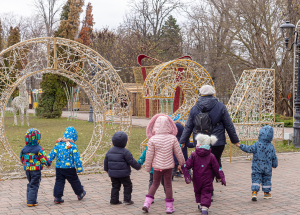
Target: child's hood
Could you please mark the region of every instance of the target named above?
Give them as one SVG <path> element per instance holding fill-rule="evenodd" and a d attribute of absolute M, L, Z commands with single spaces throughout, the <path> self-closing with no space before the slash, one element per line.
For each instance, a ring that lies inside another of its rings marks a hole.
<path fill-rule="evenodd" d="M 179 141 L 182 135 L 184 128 L 180 123 L 175 123 L 175 124 L 177 128 L 177 135 L 176 136 L 178 140 Z"/>
<path fill-rule="evenodd" d="M 78 138 L 78 134 L 75 128 L 73 127 L 67 127 L 64 133 L 64 138 L 66 139 L 70 139 L 74 141 L 75 142 L 76 142 Z"/>
<path fill-rule="evenodd" d="M 168 116 L 164 114 L 156 114 L 150 121 L 147 127 L 146 133 L 148 138 L 150 139 L 153 135 L 162 134 L 171 134 L 175 136 L 176 136 L 177 132 L 177 129 L 175 124 L 172 119 Z"/>
<path fill-rule="evenodd" d="M 265 126 L 263 126 L 260 130 L 258 139 L 260 143 L 267 144 L 271 143 L 273 139 L 273 128 L 271 126 L 267 125 Z"/>
<path fill-rule="evenodd" d="M 25 135 L 25 141 L 26 145 L 30 146 L 34 146 L 39 145 L 41 137 L 41 135 L 38 129 L 34 128 L 29 128 L 31 129 L 28 129 Z"/>
<path fill-rule="evenodd" d="M 211 155 L 211 149 L 208 150 L 204 148 L 196 148 L 196 154 L 201 157 L 204 157 L 209 155 L 210 153 Z"/>
<path fill-rule="evenodd" d="M 118 147 L 125 148 L 126 145 L 128 140 L 128 137 L 126 133 L 122 131 L 119 131 L 115 133 L 112 138 L 112 142 L 114 146 Z"/>

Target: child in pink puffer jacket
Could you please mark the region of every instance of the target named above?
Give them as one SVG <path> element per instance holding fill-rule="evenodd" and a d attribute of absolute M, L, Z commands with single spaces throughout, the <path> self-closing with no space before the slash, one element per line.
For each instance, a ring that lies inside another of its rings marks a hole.
<path fill-rule="evenodd" d="M 148 142 L 145 165 L 146 172 L 150 172 L 153 166 L 153 183 L 150 188 L 145 200 L 142 210 L 148 213 L 151 203 L 153 202 L 155 193 L 158 188 L 159 187 L 162 175 L 164 176 L 164 183 L 166 195 L 166 210 L 167 214 L 172 214 L 175 210 L 173 205 L 172 178 L 172 170 L 175 165 L 174 161 L 173 150 L 178 161 L 180 166 L 184 164 L 185 160 L 181 150 L 180 146 L 176 137 L 177 132 L 177 128 L 175 124 L 169 116 L 162 114 L 156 114 L 150 121 L 147 127 L 146 133 L 149 140 Z"/>

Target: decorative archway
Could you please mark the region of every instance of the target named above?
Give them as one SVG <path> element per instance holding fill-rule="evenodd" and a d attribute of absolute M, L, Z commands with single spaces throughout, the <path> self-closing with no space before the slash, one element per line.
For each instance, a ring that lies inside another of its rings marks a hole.
<path fill-rule="evenodd" d="M 214 86 L 213 80 L 207 71 L 199 64 L 191 60 L 187 59 L 177 59 L 159 65 L 154 68 L 148 75 L 143 85 L 142 97 L 146 99 L 159 99 L 160 101 L 174 99 L 176 93 L 176 89 L 180 87 L 184 95 L 184 99 L 183 103 L 171 116 L 172 119 L 181 120 L 187 120 L 190 110 L 196 103 L 198 99 L 201 86 L 206 85 L 210 85 Z M 142 148 L 147 144 L 148 138 L 141 143 Z M 162 107 L 160 112 L 165 113 Z"/>
<path fill-rule="evenodd" d="M 0 124 L 0 165 L 1 177 L 12 172 L 15 174 L 21 169 L 19 158 L 12 149 L 6 137 L 4 125 L 5 107 L 11 95 L 20 82 L 32 75 L 50 73 L 62 75 L 70 79 L 80 86 L 87 94 L 93 106 L 94 114 L 94 128 L 93 135 L 85 151 L 82 153 L 83 163 L 92 165 L 99 163 L 98 159 L 91 159 L 96 156 L 102 158 L 104 154 L 99 154 L 100 148 L 111 144 L 111 137 L 114 132 L 106 132 L 107 128 L 106 124 L 109 124 L 109 130 L 117 131 L 121 130 L 127 133 L 130 138 L 131 124 L 131 114 L 130 101 L 125 88 L 119 76 L 114 69 L 111 64 L 95 51 L 84 45 L 68 39 L 47 37 L 48 38 L 37 38 L 21 42 L 5 50 L 0 53 L 0 109 L 1 117 Z M 125 107 L 120 104 L 125 103 L 129 104 Z M 109 110 L 111 110 L 109 115 L 105 114 Z M 1 145 L 5 149 L 1 151 Z"/>

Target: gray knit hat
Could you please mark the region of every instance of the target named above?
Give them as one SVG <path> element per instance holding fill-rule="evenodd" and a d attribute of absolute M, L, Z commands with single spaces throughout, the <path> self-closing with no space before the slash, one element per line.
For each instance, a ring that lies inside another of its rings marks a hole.
<path fill-rule="evenodd" d="M 201 87 L 200 90 L 200 95 L 203 96 L 215 95 L 216 93 L 214 87 L 210 85 L 205 85 Z"/>

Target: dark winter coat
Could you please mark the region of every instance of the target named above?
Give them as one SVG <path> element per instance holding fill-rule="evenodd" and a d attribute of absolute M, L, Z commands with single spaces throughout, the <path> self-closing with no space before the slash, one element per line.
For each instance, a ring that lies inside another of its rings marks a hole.
<path fill-rule="evenodd" d="M 182 149 L 182 152 L 184 156 L 185 160 L 185 162 L 188 158 L 188 148 L 194 148 L 194 147 L 193 143 L 190 143 L 189 139 L 188 142 Z M 175 124 L 177 128 L 177 132 L 178 130 L 176 137 L 178 141 L 179 142 L 182 135 L 184 129 L 182 125 L 179 123 L 175 123 Z M 179 165 L 178 161 L 174 153 L 173 154 L 173 155 L 176 167 L 178 165 Z"/>
<path fill-rule="evenodd" d="M 215 135 L 218 139 L 214 146 L 226 145 L 225 129 L 226 130 L 232 143 L 238 143 L 239 139 L 237 135 L 232 121 L 227 110 L 225 105 L 213 96 L 201 96 L 198 101 L 196 105 L 193 106 L 190 112 L 189 117 L 185 126 L 183 133 L 181 137 L 180 142 L 182 144 L 188 143 L 191 134 L 193 133 L 193 139 L 194 147 L 197 143 L 195 137 L 197 133 L 195 131 L 195 117 L 201 112 L 208 112 L 213 126 L 218 126 L 213 129 L 212 135 Z"/>
<path fill-rule="evenodd" d="M 196 151 L 191 154 L 191 155 L 186 162 L 182 167 L 183 172 L 188 174 L 184 174 L 186 179 L 186 175 L 189 176 L 187 169 L 189 169 L 193 168 L 193 178 L 194 192 L 198 194 L 201 190 L 205 189 L 210 192 L 212 191 L 213 187 L 213 174 L 217 177 L 215 178 L 222 179 L 225 183 L 225 178 L 223 172 L 220 170 L 219 165 L 215 157 L 211 152 L 211 149 L 209 150 L 202 148 L 196 148 Z"/>
<path fill-rule="evenodd" d="M 104 170 L 108 172 L 109 176 L 109 177 L 120 178 L 130 176 L 131 172 L 131 165 L 134 169 L 138 170 L 142 167 L 141 166 L 133 157 L 130 151 L 127 149 L 125 147 L 127 143 L 127 137 L 126 133 L 120 131 L 115 133 L 112 140 L 114 147 L 110 148 L 105 157 L 104 164 Z"/>
<path fill-rule="evenodd" d="M 278 166 L 278 162 L 274 147 L 271 143 L 273 138 L 273 128 L 268 125 L 261 128 L 259 134 L 258 142 L 255 142 L 253 145 L 247 146 L 243 144 L 240 145 L 240 149 L 245 152 L 249 153 L 253 153 L 252 168 L 253 173 L 257 173 L 267 175 L 272 175 L 272 167 L 276 168 Z"/>

